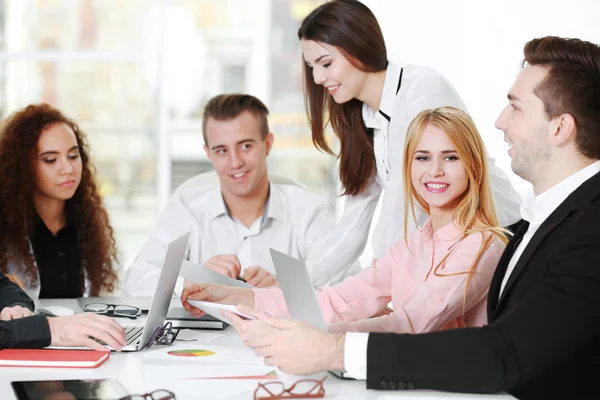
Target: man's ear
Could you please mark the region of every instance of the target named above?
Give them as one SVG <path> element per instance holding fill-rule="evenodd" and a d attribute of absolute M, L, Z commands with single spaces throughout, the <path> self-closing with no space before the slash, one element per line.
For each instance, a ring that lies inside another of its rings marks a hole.
<path fill-rule="evenodd" d="M 209 158 L 210 156 L 210 151 L 207 145 L 205 144 L 204 143 L 203 148 L 207 157 Z"/>
<path fill-rule="evenodd" d="M 554 120 L 556 120 L 552 140 L 553 145 L 560 147 L 570 142 L 575 140 L 577 128 L 576 123 L 574 117 L 570 114 L 566 113 L 559 116 Z"/>
<path fill-rule="evenodd" d="M 274 143 L 274 135 L 271 133 L 269 133 L 266 138 L 265 140 L 266 144 L 266 155 L 268 156 L 271 150 Z"/>

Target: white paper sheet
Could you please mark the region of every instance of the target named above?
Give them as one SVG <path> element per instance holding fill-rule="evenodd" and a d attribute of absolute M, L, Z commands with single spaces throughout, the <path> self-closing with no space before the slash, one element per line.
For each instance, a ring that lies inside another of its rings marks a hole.
<path fill-rule="evenodd" d="M 270 367 L 263 365 L 259 366 L 247 365 L 196 365 L 168 364 L 152 361 L 151 363 L 145 364 L 144 371 L 146 378 L 164 379 L 166 370 L 165 366 L 168 366 L 168 374 L 170 379 L 183 380 L 191 380 L 202 381 L 208 379 L 220 379 L 225 386 L 229 380 L 236 380 L 240 379 L 247 380 L 278 380 L 274 367 Z"/>
<path fill-rule="evenodd" d="M 183 329 L 179 331 L 177 336 L 176 341 L 203 341 L 207 342 L 225 336 L 225 335 L 217 333 L 211 333 L 198 330 L 187 329 Z"/>
<path fill-rule="evenodd" d="M 193 342 L 187 342 L 177 343 L 175 345 L 142 351 L 139 356 L 149 360 L 159 360 L 166 361 L 171 364 L 177 363 L 182 364 L 205 365 L 223 364 L 232 365 L 241 365 L 264 366 L 262 358 L 255 355 L 254 351 L 248 348 L 217 346 L 207 345 L 203 343 Z"/>
<path fill-rule="evenodd" d="M 242 317 L 246 319 L 255 319 L 254 317 L 246 315 L 238 311 L 236 307 L 232 305 L 222 304 L 210 302 L 195 300 L 188 299 L 187 302 L 193 306 L 218 319 L 229 324 L 230 324 L 229 320 L 220 313 L 219 310 L 229 311 Z"/>
<path fill-rule="evenodd" d="M 242 281 L 237 280 L 218 273 L 202 266 L 190 262 L 186 260 L 184 260 L 181 267 L 179 275 L 184 278 L 190 281 L 200 283 L 206 283 L 219 284 L 228 286 L 248 288 L 254 287 Z"/>

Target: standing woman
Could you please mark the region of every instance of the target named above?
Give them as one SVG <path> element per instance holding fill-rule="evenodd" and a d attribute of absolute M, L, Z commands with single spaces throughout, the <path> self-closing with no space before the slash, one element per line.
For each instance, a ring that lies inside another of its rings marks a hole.
<path fill-rule="evenodd" d="M 321 240 L 324 250 L 318 263 L 330 265 L 330 272 L 357 259 L 363 251 L 368 237 L 370 225 L 380 196 L 384 191 L 380 218 L 373 235 L 373 258 L 381 257 L 402 238 L 404 197 L 403 190 L 403 149 L 408 126 L 415 116 L 423 110 L 451 106 L 467 111 L 452 85 L 440 74 L 431 68 L 413 65 L 400 65 L 388 60 L 383 34 L 375 17 L 368 7 L 356 0 L 332 0 L 315 9 L 304 19 L 298 32 L 303 54 L 305 101 L 314 144 L 323 151 L 334 154 L 327 142 L 324 130 L 329 123 L 340 141 L 339 174 L 346 200 L 345 208 L 336 229 Z M 493 196 L 501 226 L 506 226 L 519 220 L 519 198 L 506 175 L 496 167 L 493 160 L 488 158 Z M 327 260 L 339 252 L 348 256 L 344 264 L 333 264 Z M 314 284 L 321 287 L 324 276 L 312 276 Z M 420 210 L 417 221 L 424 222 L 425 216 Z"/>
<path fill-rule="evenodd" d="M 0 272 L 6 273 L 12 280 L 22 285 L 27 293 L 34 298 L 73 298 L 85 295 L 96 296 L 114 291 L 118 278 L 116 270 L 117 256 L 114 234 L 100 196 L 95 178 L 95 170 L 89 159 L 89 150 L 85 135 L 76 123 L 67 118 L 58 110 L 47 104 L 30 105 L 5 120 L 0 137 Z"/>

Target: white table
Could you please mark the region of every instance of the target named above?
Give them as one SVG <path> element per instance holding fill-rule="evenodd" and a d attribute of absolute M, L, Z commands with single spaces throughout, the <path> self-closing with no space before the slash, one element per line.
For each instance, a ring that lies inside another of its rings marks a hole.
<path fill-rule="evenodd" d="M 169 365 L 159 366 L 163 370 L 158 378 L 154 372 L 151 378 L 144 372 L 150 363 L 156 369 L 156 361 L 141 356 L 142 352 L 117 353 L 113 352 L 109 360 L 97 369 L 88 369 L 66 368 L 61 369 L 43 368 L 0 368 L 0 400 L 16 400 L 10 381 L 29 380 L 97 379 L 112 378 L 117 379 L 130 394 L 143 394 L 158 389 L 168 389 L 175 393 L 178 400 L 229 398 L 238 399 L 252 399 L 256 381 L 251 382 L 247 381 L 211 380 L 179 380 L 170 370 Z M 393 398 L 412 399 L 492 399 L 501 400 L 514 398 L 507 395 L 480 395 L 460 394 L 426 391 L 383 391 L 367 390 L 365 381 L 352 381 L 339 379 L 331 374 L 325 382 L 326 398 L 349 399 L 389 399 Z M 207 332 L 221 333 L 225 336 L 206 342 L 189 342 L 217 346 L 244 347 L 233 328 L 229 327 L 222 331 L 193 331 L 200 335 Z M 80 310 L 75 300 L 44 300 L 43 304 L 58 304 L 71 307 L 76 311 Z M 231 395 L 227 394 L 236 383 L 243 385 L 246 381 L 253 388 Z M 143 319 L 139 318 L 136 323 L 143 324 Z M 120 323 L 131 321 L 126 319 Z"/>

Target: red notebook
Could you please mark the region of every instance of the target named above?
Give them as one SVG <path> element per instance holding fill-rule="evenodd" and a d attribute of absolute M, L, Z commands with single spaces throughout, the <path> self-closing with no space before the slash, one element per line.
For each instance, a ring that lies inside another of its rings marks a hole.
<path fill-rule="evenodd" d="M 0 351 L 0 366 L 35 367 L 55 367 L 78 368 L 95 368 L 99 366 L 110 357 L 110 351 L 51 349 L 5 349 Z"/>

